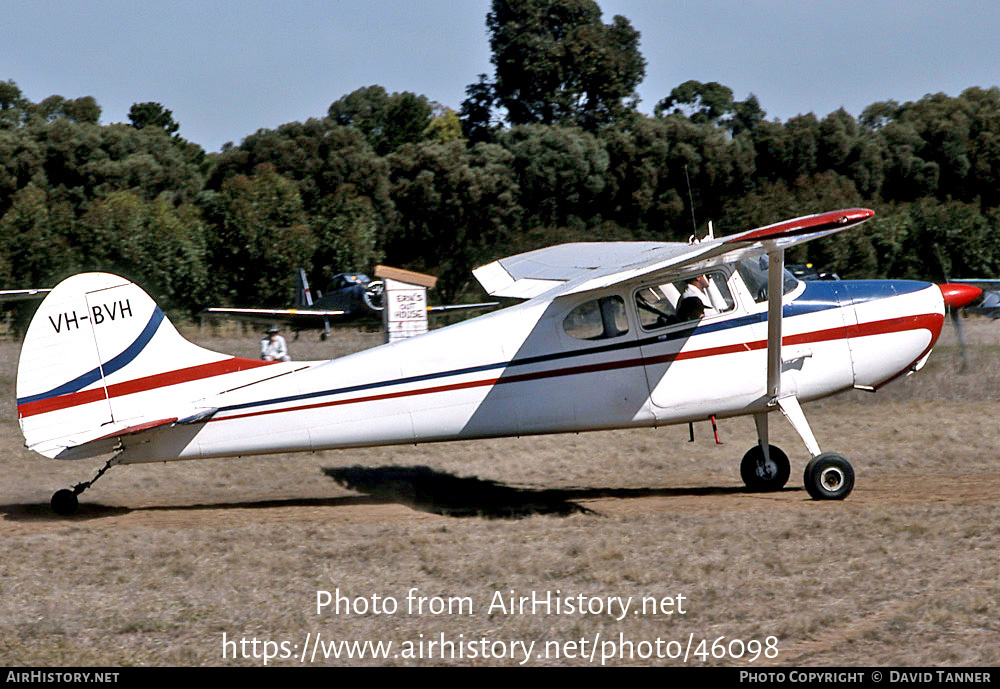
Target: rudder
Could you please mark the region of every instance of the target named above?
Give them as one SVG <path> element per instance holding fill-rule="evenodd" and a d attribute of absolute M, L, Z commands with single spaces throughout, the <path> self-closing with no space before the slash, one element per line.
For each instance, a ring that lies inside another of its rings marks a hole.
<path fill-rule="evenodd" d="M 69 449 L 155 419 L 195 409 L 193 402 L 219 387 L 210 380 L 218 375 L 257 368 L 266 362 L 236 358 L 207 350 L 184 340 L 153 300 L 140 287 L 121 277 L 104 273 L 83 273 L 63 280 L 42 302 L 28 327 L 19 360 L 16 388 L 19 422 L 28 447 L 48 457 L 60 456 Z"/>

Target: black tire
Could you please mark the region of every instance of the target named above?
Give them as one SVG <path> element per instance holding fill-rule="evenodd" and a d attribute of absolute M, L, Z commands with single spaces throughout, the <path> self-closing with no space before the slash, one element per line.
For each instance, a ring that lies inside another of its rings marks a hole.
<path fill-rule="evenodd" d="M 77 495 L 72 490 L 66 489 L 61 489 L 53 494 L 50 504 L 53 511 L 57 514 L 63 516 L 71 515 L 76 513 L 79 505 Z"/>
<path fill-rule="evenodd" d="M 804 473 L 804 484 L 807 491 L 812 498 L 818 500 L 841 500 L 847 497 L 853 489 L 855 481 L 855 477 L 852 465 L 843 457 L 835 453 L 823 453 L 814 457 L 807 463 Z"/>
<path fill-rule="evenodd" d="M 790 475 L 790 465 L 787 455 L 779 448 L 773 445 L 769 445 L 770 462 L 761 472 L 761 464 L 759 460 L 763 460 L 763 451 L 759 444 L 749 449 L 741 461 L 740 474 L 748 490 L 758 492 L 777 491 L 784 487 Z"/>

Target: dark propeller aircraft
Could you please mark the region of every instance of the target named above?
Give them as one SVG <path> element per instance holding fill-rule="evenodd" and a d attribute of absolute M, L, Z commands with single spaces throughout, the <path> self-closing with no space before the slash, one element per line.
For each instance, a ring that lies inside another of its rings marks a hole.
<path fill-rule="evenodd" d="M 334 275 L 329 282 L 325 291 L 317 294 L 314 300 L 304 269 L 298 269 L 297 275 L 295 307 L 285 309 L 213 307 L 204 310 L 201 316 L 216 319 L 234 319 L 265 324 L 286 323 L 296 331 L 323 328 L 322 339 L 329 336 L 331 324 L 352 321 L 368 315 L 379 315 L 384 307 L 384 283 L 380 280 L 372 280 L 368 275 L 361 273 L 342 273 Z M 436 306 L 428 306 L 431 313 L 466 309 L 487 308 L 497 306 L 498 302 Z"/>

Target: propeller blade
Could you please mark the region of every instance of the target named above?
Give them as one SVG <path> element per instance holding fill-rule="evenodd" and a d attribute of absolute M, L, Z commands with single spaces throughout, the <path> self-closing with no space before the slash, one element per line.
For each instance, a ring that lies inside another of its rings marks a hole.
<path fill-rule="evenodd" d="M 951 318 L 954 326 L 960 354 L 961 362 L 959 370 L 960 373 L 965 373 L 968 368 L 968 361 L 967 357 L 965 336 L 961 318 L 958 308 L 950 307 Z"/>

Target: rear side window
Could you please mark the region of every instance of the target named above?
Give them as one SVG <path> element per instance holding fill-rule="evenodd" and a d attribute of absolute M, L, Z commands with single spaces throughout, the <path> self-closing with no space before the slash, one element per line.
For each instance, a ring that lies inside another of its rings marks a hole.
<path fill-rule="evenodd" d="M 628 333 L 629 329 L 624 300 L 618 296 L 608 296 L 583 303 L 574 308 L 565 318 L 563 322 L 564 331 L 573 338 L 584 340 L 597 340 L 617 337 Z"/>

